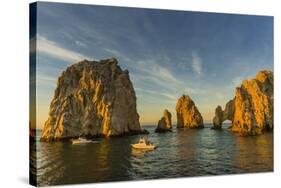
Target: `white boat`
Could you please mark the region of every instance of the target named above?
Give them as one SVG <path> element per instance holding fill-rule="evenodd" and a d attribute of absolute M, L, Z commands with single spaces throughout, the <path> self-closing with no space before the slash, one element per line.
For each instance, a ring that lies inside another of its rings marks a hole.
<path fill-rule="evenodd" d="M 88 140 L 80 137 L 77 139 L 73 139 L 71 140 L 72 144 L 82 144 L 91 143 L 94 141 Z"/>
<path fill-rule="evenodd" d="M 131 145 L 134 149 L 149 150 L 153 150 L 157 147 L 156 146 L 145 138 L 140 138 L 139 142 L 135 144 L 131 144 Z"/>

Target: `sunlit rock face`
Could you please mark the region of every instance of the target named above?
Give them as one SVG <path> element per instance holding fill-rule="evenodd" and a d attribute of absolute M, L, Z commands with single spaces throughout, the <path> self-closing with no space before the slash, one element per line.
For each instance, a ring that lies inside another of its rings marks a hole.
<path fill-rule="evenodd" d="M 57 140 L 75 137 L 83 135 L 86 136 L 116 136 L 128 134 L 142 133 L 139 121 L 139 116 L 136 107 L 136 95 L 127 70 L 123 70 L 119 67 L 116 59 L 112 58 L 98 62 L 85 60 L 69 67 L 62 73 L 58 80 L 54 96 L 49 109 L 49 117 L 43 128 L 41 140 L 46 141 Z"/>
<path fill-rule="evenodd" d="M 158 121 L 158 125 L 155 131 L 156 132 L 164 132 L 171 131 L 172 129 L 172 123 L 171 118 L 172 116 L 170 112 L 169 112 L 166 108 L 163 113 L 163 117 Z"/>
<path fill-rule="evenodd" d="M 231 129 L 233 132 L 237 132 L 243 135 L 257 135 L 261 134 L 265 131 L 269 131 L 273 129 L 273 99 L 274 101 L 273 93 L 274 89 L 273 78 L 273 72 L 264 70 L 259 72 L 254 79 L 248 80 L 244 80 L 241 86 L 236 88 L 235 96 L 234 99 L 227 103 L 225 110 L 221 113 L 217 113 L 217 107 L 215 116 L 213 122 L 215 127 L 219 125 L 225 120 L 232 120 L 232 125 Z"/>
<path fill-rule="evenodd" d="M 217 108 L 215 110 L 215 117 L 213 119 L 213 129 L 221 129 L 222 127 L 222 123 L 226 120 L 231 120 L 232 122 L 234 110 L 234 100 L 230 100 L 225 106 L 225 111 L 224 109 L 223 111 L 221 106 L 217 106 Z"/>
<path fill-rule="evenodd" d="M 192 99 L 187 95 L 182 95 L 178 100 L 176 105 L 177 121 L 177 128 L 202 128 L 204 127 L 202 115 L 200 113 Z"/>

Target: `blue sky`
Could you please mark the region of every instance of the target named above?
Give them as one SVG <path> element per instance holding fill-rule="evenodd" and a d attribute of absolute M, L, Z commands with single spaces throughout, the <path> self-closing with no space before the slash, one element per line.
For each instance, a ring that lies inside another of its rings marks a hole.
<path fill-rule="evenodd" d="M 273 17 L 209 13 L 128 8 L 46 3 L 40 2 L 38 6 L 37 21 L 37 65 L 36 69 L 37 79 L 37 102 L 38 126 L 42 127 L 47 118 L 49 105 L 54 93 L 58 76 L 70 65 L 83 59 L 98 60 L 115 56 L 123 69 L 128 69 L 137 95 L 137 109 L 140 115 L 141 124 L 156 124 L 165 108 L 172 112 L 173 118 L 173 123 L 176 123 L 175 114 L 175 105 L 178 97 L 183 94 L 188 94 L 193 99 L 203 116 L 205 122 L 210 122 L 214 114 L 214 110 L 217 105 L 223 105 L 234 96 L 234 88 L 240 85 L 241 81 L 252 77 L 261 69 L 273 70 Z"/>

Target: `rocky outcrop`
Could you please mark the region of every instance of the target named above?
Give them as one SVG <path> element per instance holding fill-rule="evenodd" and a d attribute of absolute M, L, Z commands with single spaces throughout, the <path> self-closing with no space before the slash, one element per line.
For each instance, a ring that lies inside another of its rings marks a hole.
<path fill-rule="evenodd" d="M 221 106 L 217 106 L 216 110 L 215 111 L 215 117 L 213 119 L 213 127 L 211 128 L 216 129 L 221 129 L 222 127 L 222 123 L 226 120 L 231 120 L 232 122 L 234 110 L 234 102 L 235 101 L 231 100 L 225 105 L 225 111 L 224 109 L 223 111 Z"/>
<path fill-rule="evenodd" d="M 274 100 L 273 92 L 274 88 L 273 79 L 273 72 L 264 70 L 259 72 L 254 79 L 248 80 L 244 80 L 241 86 L 236 88 L 235 96 L 234 99 L 228 102 L 223 112 L 219 114 L 219 107 L 217 107 L 216 112 L 213 123 L 215 127 L 219 126 L 225 120 L 232 120 L 232 125 L 231 129 L 233 132 L 237 132 L 243 135 L 257 135 L 261 134 L 265 131 L 269 131 L 273 129 L 273 98 Z"/>
<path fill-rule="evenodd" d="M 166 109 L 165 109 L 163 113 L 163 117 L 158 121 L 158 125 L 155 131 L 156 132 L 167 132 L 167 131 L 171 132 L 172 130 L 172 123 L 171 118 L 172 116 L 170 112 Z"/>
<path fill-rule="evenodd" d="M 215 111 L 215 117 L 213 119 L 213 129 L 221 129 L 222 127 L 222 123 L 224 120 L 223 121 L 224 115 L 223 111 L 221 107 L 222 106 L 218 106 Z"/>
<path fill-rule="evenodd" d="M 58 79 L 55 93 L 50 105 L 49 112 L 49 117 L 44 126 L 42 133 L 41 140 L 48 141 L 77 137 L 82 135 L 87 137 L 104 136 L 117 136 L 121 135 L 142 133 L 139 121 L 139 116 L 136 107 L 136 95 L 127 70 L 123 70 L 119 67 L 116 59 L 101 60 L 100 62 L 84 60 L 67 68 Z"/>
<path fill-rule="evenodd" d="M 177 128 L 204 128 L 203 119 L 195 104 L 188 95 L 182 95 L 178 100 L 176 105 L 177 121 Z"/>

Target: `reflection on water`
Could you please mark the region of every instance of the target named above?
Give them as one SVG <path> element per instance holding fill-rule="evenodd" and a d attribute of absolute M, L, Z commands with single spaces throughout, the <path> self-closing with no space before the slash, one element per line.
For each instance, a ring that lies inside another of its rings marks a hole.
<path fill-rule="evenodd" d="M 153 150 L 143 150 L 132 148 L 131 149 L 131 155 L 134 157 L 141 158 L 145 157 L 147 153 L 155 151 Z"/>
<path fill-rule="evenodd" d="M 241 137 L 237 137 L 236 139 L 235 150 L 236 148 L 235 157 L 232 162 L 240 169 L 242 169 L 249 172 L 253 172 L 266 171 L 269 165 L 273 166 L 273 155 L 272 134 L 268 133 L 260 137 L 254 138 L 256 137 L 247 137 L 245 138 Z M 259 169 L 251 168 L 254 166 L 259 166 Z M 248 146 L 249 144 L 255 147 L 249 148 Z"/>
<path fill-rule="evenodd" d="M 119 138 L 100 139 L 100 143 L 93 143 L 81 145 L 73 145 L 69 142 L 42 143 L 37 142 L 37 152 L 32 152 L 31 160 L 34 167 L 32 170 L 33 175 L 37 171 L 37 178 L 39 185 L 47 185 L 98 182 L 147 179 L 168 178 L 186 176 L 197 176 L 241 173 L 273 171 L 273 133 L 268 133 L 262 136 L 252 137 L 241 137 L 226 130 L 218 131 L 211 130 L 207 128 L 200 130 L 179 130 L 175 129 L 171 132 L 163 134 L 154 133 L 154 127 L 148 127 L 150 141 L 157 145 L 157 149 L 152 151 L 146 152 L 141 151 L 131 148 L 131 144 L 135 143 L 139 140 L 139 136 L 134 136 Z M 35 166 L 36 159 L 37 157 L 37 169 Z M 36 145 L 30 145 L 33 149 Z"/>
<path fill-rule="evenodd" d="M 54 184 L 56 179 L 60 179 L 62 176 L 65 168 L 64 163 L 63 151 L 66 150 L 62 147 L 64 147 L 63 143 L 59 142 L 45 145 L 42 147 L 39 146 L 41 145 L 37 145 L 37 168 L 38 182 L 49 182 L 49 184 Z"/>

